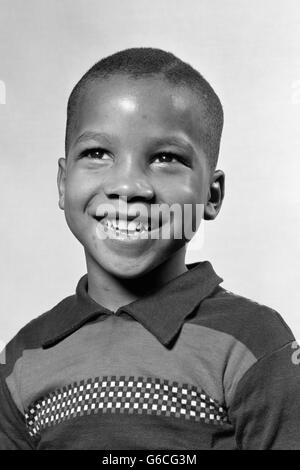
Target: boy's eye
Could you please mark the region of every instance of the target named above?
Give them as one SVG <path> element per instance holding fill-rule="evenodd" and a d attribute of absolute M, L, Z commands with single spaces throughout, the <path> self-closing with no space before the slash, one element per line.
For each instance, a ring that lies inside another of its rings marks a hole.
<path fill-rule="evenodd" d="M 152 163 L 165 164 L 172 164 L 181 163 L 185 165 L 189 166 L 189 163 L 184 160 L 184 158 L 171 152 L 161 152 L 152 159 Z M 80 158 L 86 158 L 90 160 L 99 161 L 108 161 L 112 159 L 112 158 L 108 151 L 102 148 L 96 148 L 92 149 L 87 149 L 80 153 Z"/>
<path fill-rule="evenodd" d="M 153 160 L 153 162 L 157 162 L 155 161 L 159 160 L 158 163 L 177 163 L 181 161 L 181 158 L 178 156 L 172 153 L 168 152 L 164 152 L 157 155 L 156 156 Z"/>
<path fill-rule="evenodd" d="M 108 155 L 108 152 L 104 149 L 98 148 L 94 148 L 96 149 L 88 149 L 82 152 L 80 156 L 82 157 L 80 158 L 88 158 L 94 160 L 108 160 L 112 158 Z"/>

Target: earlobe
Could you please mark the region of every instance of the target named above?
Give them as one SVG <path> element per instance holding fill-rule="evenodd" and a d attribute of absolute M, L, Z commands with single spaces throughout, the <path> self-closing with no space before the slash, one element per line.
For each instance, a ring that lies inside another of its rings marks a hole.
<path fill-rule="evenodd" d="M 225 183 L 225 176 L 224 172 L 220 170 L 216 170 L 214 173 L 209 189 L 209 193 L 207 202 L 204 209 L 204 220 L 214 220 L 218 214 L 221 208 L 224 197 Z"/>
<path fill-rule="evenodd" d="M 58 186 L 59 198 L 58 204 L 60 209 L 64 210 L 64 201 L 65 187 L 66 167 L 66 162 L 65 158 L 59 158 L 58 163 L 57 185 Z"/>

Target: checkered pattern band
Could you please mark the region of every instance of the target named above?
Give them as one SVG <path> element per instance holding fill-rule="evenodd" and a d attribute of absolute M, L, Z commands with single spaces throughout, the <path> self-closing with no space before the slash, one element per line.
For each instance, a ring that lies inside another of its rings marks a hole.
<path fill-rule="evenodd" d="M 117 413 L 159 415 L 203 422 L 211 424 L 222 425 L 228 421 L 226 410 L 217 402 L 209 397 L 204 391 L 194 386 L 187 384 L 180 385 L 176 382 L 171 382 L 158 378 L 105 376 L 81 381 L 80 383 L 74 383 L 57 390 L 40 399 L 27 409 L 25 414 L 26 424 L 31 436 L 38 436 L 44 428 L 56 425 L 66 420 L 80 416 L 102 413 Z"/>

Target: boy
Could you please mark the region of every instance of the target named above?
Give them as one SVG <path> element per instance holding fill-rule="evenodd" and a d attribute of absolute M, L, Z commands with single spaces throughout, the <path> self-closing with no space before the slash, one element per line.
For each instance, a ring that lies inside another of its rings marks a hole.
<path fill-rule="evenodd" d="M 185 250 L 190 237 L 185 230 L 191 224 L 195 230 L 199 224 L 195 212 L 199 207 L 203 218 L 213 220 L 220 210 L 224 194 L 224 173 L 216 168 L 223 122 L 222 106 L 213 89 L 197 71 L 171 54 L 161 50 L 148 48 L 134 48 L 119 52 L 100 61 L 86 73 L 72 91 L 68 104 L 65 159 L 59 159 L 58 183 L 60 208 L 64 210 L 68 226 L 85 249 L 87 274 L 80 279 L 75 295 L 70 296 L 23 328 L 6 348 L 6 362 L 1 367 L 0 418 L 0 449 L 259 449 L 300 448 L 300 371 L 292 360 L 295 344 L 293 335 L 277 312 L 227 291 L 219 285 L 222 281 L 208 261 L 185 266 Z M 183 210 L 166 212 L 158 209 L 174 205 Z M 192 208 L 185 218 L 185 208 Z"/>

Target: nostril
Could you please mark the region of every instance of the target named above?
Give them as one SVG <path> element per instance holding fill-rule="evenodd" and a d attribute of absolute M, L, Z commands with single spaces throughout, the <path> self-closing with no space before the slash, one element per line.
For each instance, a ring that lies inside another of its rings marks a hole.
<path fill-rule="evenodd" d="M 153 199 L 154 195 L 154 190 L 151 184 L 147 181 L 141 180 L 137 178 L 132 178 L 128 179 L 121 178 L 113 181 L 107 182 L 103 189 L 107 197 L 111 199 L 114 198 L 125 197 L 133 202 L 137 201 L 146 200 L 148 201 Z"/>

